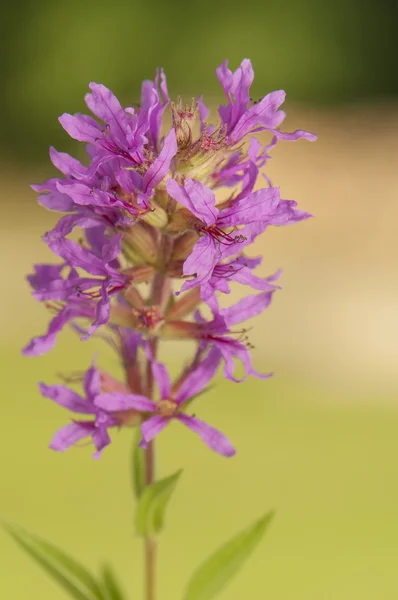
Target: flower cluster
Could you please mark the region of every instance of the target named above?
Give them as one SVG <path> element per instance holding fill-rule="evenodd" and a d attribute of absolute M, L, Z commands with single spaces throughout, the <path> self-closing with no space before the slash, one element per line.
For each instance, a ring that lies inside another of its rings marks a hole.
<path fill-rule="evenodd" d="M 244 60 L 236 72 L 230 72 L 226 60 L 216 71 L 226 97 L 226 104 L 219 107 L 217 124 L 208 123 L 209 112 L 201 97 L 188 104 L 170 101 L 164 72 L 159 70 L 154 81 L 143 82 L 140 106 L 123 108 L 111 91 L 101 84 L 91 83 L 85 102 L 94 116 L 62 114 L 59 122 L 72 138 L 85 143 L 89 159 L 87 166 L 67 154 L 50 149 L 51 162 L 64 175 L 32 187 L 39 192 L 40 205 L 64 214 L 53 229 L 44 235 L 44 240 L 60 261 L 55 265 L 39 264 L 28 278 L 34 297 L 55 313 L 45 334 L 32 339 L 22 352 L 31 357 L 51 350 L 61 329 L 69 323 L 85 340 L 96 334 L 114 346 L 126 370 L 124 383 L 92 364 L 83 377 L 84 397 L 64 385 L 40 385 L 41 393 L 72 412 L 92 417 L 88 420 L 76 419 L 55 434 L 50 447 L 61 452 L 85 437 L 91 437 L 98 455 L 110 443 L 109 429 L 134 425 L 141 427 L 143 448 L 174 418 L 197 434 L 210 448 L 227 457 L 236 453 L 226 436 L 186 411 L 192 400 L 204 390 L 222 363 L 225 377 L 237 383 L 250 375 L 268 377 L 254 371 L 245 329 L 239 324 L 265 310 L 278 287 L 279 272 L 263 279 L 252 273 L 262 258 L 249 258 L 244 251 L 267 227 L 292 224 L 309 217 L 294 201 L 281 199 L 279 190 L 265 177 L 262 183 L 259 174 L 278 140 L 316 139 L 314 135 L 300 130 L 290 134 L 279 131 L 285 115 L 280 109 L 286 94 L 282 91 L 272 92 L 256 103 L 249 96 L 254 74 L 249 60 Z M 196 340 L 196 352 L 173 383 L 156 353 L 161 339 Z M 220 308 L 219 294 L 228 294 L 234 281 L 256 290 L 228 308 Z M 270 142 L 264 147 L 255 134 L 266 131 L 270 133 Z M 243 379 L 236 377 L 235 358 L 243 362 Z M 199 311 L 201 305 L 209 307 L 205 313 Z M 172 125 L 166 133 L 164 120 Z M 156 381 L 158 394 L 153 394 Z"/>

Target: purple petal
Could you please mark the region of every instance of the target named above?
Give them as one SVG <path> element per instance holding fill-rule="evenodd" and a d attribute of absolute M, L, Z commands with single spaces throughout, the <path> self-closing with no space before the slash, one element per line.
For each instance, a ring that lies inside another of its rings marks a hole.
<path fill-rule="evenodd" d="M 38 192 L 43 191 L 48 191 L 49 193 L 39 195 L 38 199 L 38 203 L 42 206 L 50 210 L 62 212 L 70 212 L 74 210 L 76 206 L 72 199 L 64 193 L 62 193 L 57 189 L 57 185 L 61 181 L 57 178 L 53 178 L 42 184 L 34 184 L 30 187 Z"/>
<path fill-rule="evenodd" d="M 120 144 L 126 141 L 126 124 L 128 117 L 114 94 L 104 85 L 91 82 L 89 86 L 93 94 L 87 94 L 85 98 L 86 103 L 90 110 L 109 127 L 109 131 Z"/>
<path fill-rule="evenodd" d="M 96 396 L 101 393 L 101 379 L 100 374 L 96 367 L 93 364 L 86 372 L 84 378 L 84 388 L 87 398 L 93 403 Z"/>
<path fill-rule="evenodd" d="M 217 254 L 217 247 L 216 243 L 212 237 L 208 235 L 201 237 L 194 247 L 191 253 L 185 261 L 183 265 L 183 274 L 187 276 L 194 275 L 196 276 L 195 280 L 197 285 L 203 283 L 210 278 L 218 259 Z M 183 285 L 182 290 L 186 289 Z"/>
<path fill-rule="evenodd" d="M 295 141 L 301 139 L 305 139 L 308 141 L 315 141 L 318 137 L 314 134 L 301 130 L 297 130 L 291 133 L 281 132 L 277 130 L 273 132 L 276 138 L 287 141 Z"/>
<path fill-rule="evenodd" d="M 285 93 L 282 89 L 271 93 L 264 97 L 259 103 L 252 106 L 241 116 L 234 129 L 231 135 L 233 141 L 237 142 L 248 133 L 258 127 L 262 130 L 273 130 L 278 127 L 285 117 L 285 113 L 278 109 L 285 99 Z"/>
<path fill-rule="evenodd" d="M 91 403 L 83 398 L 74 391 L 63 385 L 47 385 L 43 383 L 39 383 L 39 389 L 42 395 L 54 401 L 59 405 L 64 407 L 75 413 L 87 414 L 91 414 L 95 413 L 95 409 Z"/>
<path fill-rule="evenodd" d="M 91 252 L 77 243 L 69 239 L 59 238 L 52 239 L 47 233 L 43 238 L 48 244 L 51 250 L 57 255 L 65 259 L 69 265 L 76 267 L 82 268 L 94 275 L 101 276 L 107 275 L 105 263 Z"/>
<path fill-rule="evenodd" d="M 150 418 L 144 422 L 141 426 L 142 435 L 142 439 L 139 444 L 139 447 L 146 448 L 149 442 L 157 436 L 164 428 L 168 424 L 170 420 L 169 418 L 165 418 L 159 415 L 157 415 Z"/>
<path fill-rule="evenodd" d="M 190 373 L 181 386 L 175 399 L 178 404 L 181 404 L 188 399 L 193 397 L 200 393 L 208 384 L 209 382 L 214 376 L 218 368 L 221 357 L 221 355 L 217 348 L 212 348 L 205 359 Z"/>
<path fill-rule="evenodd" d="M 56 432 L 49 446 L 52 449 L 61 452 L 63 452 L 81 440 L 91 435 L 92 431 L 94 428 L 94 423 L 92 423 L 91 427 L 77 423 L 72 423 L 65 426 Z"/>
<path fill-rule="evenodd" d="M 201 126 L 201 131 L 203 131 L 205 124 L 206 121 L 209 115 L 209 111 L 208 107 L 204 104 L 202 95 L 200 96 L 199 96 L 197 101 L 198 103 L 198 107 Z"/>
<path fill-rule="evenodd" d="M 67 215 L 61 218 L 53 229 L 46 233 L 45 236 L 46 241 L 53 240 L 59 238 L 63 238 L 70 234 L 75 227 L 79 227 L 83 229 L 91 228 L 98 226 L 98 219 L 94 218 L 94 216 L 90 216 L 77 214 L 73 214 L 71 215 Z"/>
<path fill-rule="evenodd" d="M 206 423 L 195 417 L 180 414 L 176 418 L 182 423 L 199 436 L 206 445 L 211 449 L 225 457 L 230 457 L 236 454 L 236 451 L 226 436 L 216 429 Z"/>
<path fill-rule="evenodd" d="M 279 188 L 264 188 L 253 193 L 248 196 L 237 201 L 233 202 L 231 206 L 223 210 L 217 220 L 217 226 L 224 227 L 234 226 L 242 224 L 249 224 L 253 222 L 260 222 L 266 219 L 275 213 L 280 201 L 280 192 Z"/>
<path fill-rule="evenodd" d="M 169 399 L 171 394 L 171 384 L 169 375 L 166 368 L 163 364 L 153 360 L 152 363 L 152 370 L 160 393 L 161 399 Z"/>
<path fill-rule="evenodd" d="M 21 352 L 26 356 L 36 356 L 44 354 L 52 348 L 55 344 L 57 335 L 66 324 L 71 320 L 83 316 L 87 316 L 84 311 L 88 307 L 80 306 L 71 307 L 66 305 L 52 320 L 49 325 L 48 331 L 45 335 L 33 338 L 31 341 Z"/>
<path fill-rule="evenodd" d="M 144 411 L 153 412 L 156 408 L 156 404 L 143 395 L 134 394 L 112 393 L 105 393 L 97 396 L 94 402 L 94 405 L 108 412 L 115 412 L 133 409 L 140 411 Z"/>
<path fill-rule="evenodd" d="M 247 285 L 253 288 L 258 290 L 263 291 L 274 289 L 280 289 L 280 286 L 275 285 L 273 282 L 279 278 L 281 271 L 277 271 L 275 274 L 270 277 L 265 278 L 261 278 L 252 274 L 251 270 L 251 266 L 247 267 L 245 266 L 242 268 L 238 269 L 233 276 L 233 280 L 244 285 Z"/>
<path fill-rule="evenodd" d="M 178 148 L 174 129 L 171 129 L 164 141 L 163 147 L 159 155 L 152 165 L 149 168 L 145 174 L 143 180 L 143 190 L 145 194 L 150 190 L 154 189 L 164 178 L 168 172 L 171 161 L 177 152 Z"/>
<path fill-rule="evenodd" d="M 100 300 L 96 303 L 96 315 L 95 319 L 93 323 L 88 330 L 86 335 L 81 338 L 81 341 L 87 341 L 96 330 L 100 327 L 108 323 L 110 316 L 110 303 L 108 291 L 108 286 L 109 284 L 105 281 L 100 288 L 101 296 Z"/>
<path fill-rule="evenodd" d="M 101 427 L 94 430 L 92 434 L 93 443 L 96 448 L 96 452 L 93 454 L 93 458 L 99 459 L 102 453 L 103 449 L 111 443 L 111 439 L 106 428 Z"/>
<path fill-rule="evenodd" d="M 83 142 L 95 143 L 103 135 L 99 127 L 92 118 L 91 123 L 81 115 L 75 116 L 65 113 L 59 118 L 59 121 L 67 133 L 74 139 Z"/>
<path fill-rule="evenodd" d="M 87 168 L 82 165 L 78 160 L 72 157 L 66 153 L 59 152 L 54 148 L 50 146 L 50 158 L 54 166 L 66 176 L 74 177 L 78 179 L 81 179 L 87 176 Z"/>
<path fill-rule="evenodd" d="M 251 295 L 241 300 L 232 306 L 221 310 L 220 313 L 224 318 L 228 327 L 230 327 L 255 316 L 259 314 L 269 306 L 271 302 L 273 294 L 275 290 L 271 290 L 255 295 Z"/>
<path fill-rule="evenodd" d="M 215 223 L 219 212 L 215 205 L 215 193 L 200 182 L 187 178 L 184 183 L 185 189 L 190 198 L 195 211 L 194 214 L 200 219 L 208 225 L 211 225 Z"/>
<path fill-rule="evenodd" d="M 246 346 L 236 340 L 229 338 L 219 338 L 213 340 L 214 345 L 219 349 L 225 361 L 224 370 L 224 377 L 236 383 L 244 381 L 247 375 L 255 376 L 264 379 L 266 379 L 272 376 L 272 374 L 260 374 L 252 367 L 250 354 Z M 239 380 L 234 375 L 235 367 L 234 358 L 241 360 L 245 369 L 245 374 L 243 378 Z"/>
<path fill-rule="evenodd" d="M 58 300 L 65 301 L 71 298 L 78 298 L 82 291 L 86 291 L 101 282 L 100 280 L 93 278 L 80 278 L 71 271 L 72 276 L 67 279 L 61 279 L 55 280 L 34 291 L 32 295 L 36 300 L 41 301 Z"/>
<path fill-rule="evenodd" d="M 215 196 L 213 192 L 197 181 L 187 178 L 184 183 L 184 187 L 180 186 L 175 180 L 171 179 L 167 180 L 166 184 L 167 192 L 179 203 L 188 209 L 199 219 L 207 225 L 211 225 L 215 223 L 219 211 L 215 206 Z"/>
<path fill-rule="evenodd" d="M 65 268 L 65 264 L 60 265 L 44 264 L 34 265 L 34 274 L 28 275 L 27 279 L 34 290 L 36 290 L 46 286 L 53 281 L 61 278 L 61 274 L 63 269 Z"/>
<path fill-rule="evenodd" d="M 123 234 L 115 234 L 111 238 L 107 238 L 102 248 L 102 259 L 104 263 L 109 264 L 119 256 L 121 252 L 121 242 L 123 238 Z"/>

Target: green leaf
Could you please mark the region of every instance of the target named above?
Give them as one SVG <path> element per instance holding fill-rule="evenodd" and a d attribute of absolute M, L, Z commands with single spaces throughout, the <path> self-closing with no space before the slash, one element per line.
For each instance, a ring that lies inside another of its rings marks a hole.
<path fill-rule="evenodd" d="M 136 515 L 136 530 L 139 535 L 148 536 L 158 533 L 161 529 L 163 525 L 165 510 L 177 483 L 178 479 L 181 474 L 181 470 L 174 474 L 145 487 L 139 499 Z"/>
<path fill-rule="evenodd" d="M 134 440 L 134 444 L 132 464 L 133 488 L 136 498 L 139 499 L 145 487 L 145 477 L 146 473 L 145 462 L 145 450 L 139 447 L 138 445 L 141 438 L 141 428 L 137 426 L 137 431 Z"/>
<path fill-rule="evenodd" d="M 71 558 L 66 556 L 59 550 L 37 538 L 10 524 L 4 524 L 5 528 L 14 540 L 62 587 L 76 600 L 93 600 L 93 598 L 100 600 L 104 600 L 101 590 L 89 572 Z M 83 591 L 76 583 L 73 578 L 84 585 L 86 589 Z M 66 571 L 66 574 L 62 572 L 62 568 Z"/>
<path fill-rule="evenodd" d="M 124 596 L 113 572 L 111 567 L 108 565 L 103 565 L 102 571 L 103 589 L 105 593 L 106 600 L 124 600 Z"/>
<path fill-rule="evenodd" d="M 266 529 L 273 517 L 273 513 L 271 511 L 248 528 L 233 538 L 220 548 L 197 569 L 188 585 L 184 600 L 211 600 L 217 596 L 220 591 L 225 586 L 247 559 L 260 541 Z"/>

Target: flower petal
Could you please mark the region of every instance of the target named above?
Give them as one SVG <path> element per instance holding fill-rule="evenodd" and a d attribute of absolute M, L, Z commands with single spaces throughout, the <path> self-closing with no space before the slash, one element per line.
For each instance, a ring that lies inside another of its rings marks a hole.
<path fill-rule="evenodd" d="M 42 395 L 54 401 L 59 405 L 64 407 L 75 413 L 87 414 L 91 414 L 95 413 L 95 409 L 91 403 L 69 388 L 63 385 L 47 385 L 43 383 L 38 383 L 39 389 Z"/>
<path fill-rule="evenodd" d="M 83 384 L 87 399 L 94 404 L 95 397 L 101 393 L 101 378 L 100 373 L 94 364 L 85 372 L 84 378 L 84 382 Z"/>
<path fill-rule="evenodd" d="M 177 152 L 178 148 L 176 139 L 175 130 L 171 129 L 164 141 L 162 150 L 156 159 L 146 172 L 143 179 L 143 192 L 146 193 L 150 190 L 154 189 L 165 177 L 169 170 L 171 161 Z"/>
<path fill-rule="evenodd" d="M 59 430 L 55 433 L 49 446 L 52 449 L 61 452 L 63 452 L 81 440 L 91 435 L 94 428 L 94 423 L 82 425 L 81 423 L 70 423 Z"/>
<path fill-rule="evenodd" d="M 264 188 L 251 194 L 232 203 L 231 206 L 223 210 L 217 221 L 217 226 L 226 227 L 252 223 L 253 222 L 260 222 L 270 218 L 276 211 L 280 203 L 280 192 L 279 188 Z"/>
<path fill-rule="evenodd" d="M 202 440 L 209 448 L 225 457 L 230 457 L 236 454 L 236 451 L 226 436 L 216 429 L 206 423 L 195 417 L 180 414 L 176 418 L 182 423 L 199 436 Z"/>
<path fill-rule="evenodd" d="M 156 404 L 145 396 L 134 394 L 111 393 L 107 393 L 103 394 L 100 394 L 95 398 L 94 405 L 108 412 L 115 412 L 133 409 L 140 411 L 146 411 L 153 412 L 156 408 Z"/>
<path fill-rule="evenodd" d="M 209 279 L 217 262 L 217 247 L 213 238 L 209 235 L 205 235 L 196 243 L 191 253 L 185 261 L 183 265 L 183 274 L 187 276 L 195 275 L 197 285 Z M 183 285 L 182 289 L 185 289 Z"/>
<path fill-rule="evenodd" d="M 68 322 L 75 318 L 82 317 L 89 317 L 91 310 L 91 306 L 85 305 L 81 304 L 71 306 L 67 305 L 53 318 L 49 325 L 47 333 L 42 336 L 35 337 L 31 341 L 21 352 L 26 356 L 36 356 L 44 354 L 52 348 L 55 344 L 57 335 Z"/>
<path fill-rule="evenodd" d="M 87 176 L 87 168 L 82 165 L 78 160 L 72 157 L 66 153 L 59 152 L 54 148 L 50 146 L 50 158 L 54 166 L 66 176 L 73 177 L 77 179 L 81 179 Z"/>
<path fill-rule="evenodd" d="M 271 302 L 273 294 L 275 290 L 271 290 L 259 294 L 247 296 L 232 306 L 221 310 L 220 313 L 222 317 L 224 317 L 228 327 L 235 325 L 255 316 L 259 314 L 269 306 Z"/>
<path fill-rule="evenodd" d="M 220 351 L 216 348 L 212 348 L 206 357 L 187 377 L 179 389 L 175 399 L 178 404 L 181 404 L 188 399 L 193 397 L 200 393 L 208 384 L 209 382 L 214 376 L 218 368 L 221 357 Z"/>
<path fill-rule="evenodd" d="M 88 85 L 93 93 L 85 95 L 85 100 L 87 105 L 92 112 L 107 125 L 112 136 L 120 143 L 126 144 L 126 124 L 129 118 L 121 106 L 115 95 L 104 85 L 92 82 Z"/>
<path fill-rule="evenodd" d="M 96 448 L 96 452 L 93 454 L 93 458 L 99 459 L 102 453 L 103 449 L 111 443 L 111 439 L 106 428 L 104 427 L 99 427 L 93 431 L 92 435 L 93 443 Z"/>
<path fill-rule="evenodd" d="M 146 448 L 149 442 L 157 436 L 164 428 L 168 424 L 170 420 L 169 418 L 165 418 L 159 415 L 155 415 L 144 422 L 141 426 L 142 438 L 139 444 L 140 448 Z"/>
<path fill-rule="evenodd" d="M 187 178 L 184 183 L 184 187 L 180 186 L 174 179 L 169 179 L 166 183 L 167 192 L 179 203 L 189 210 L 193 214 L 207 225 L 211 225 L 215 223 L 219 211 L 215 205 L 215 196 L 213 192 L 198 181 Z"/>
<path fill-rule="evenodd" d="M 261 130 L 273 130 L 281 124 L 285 116 L 284 112 L 278 109 L 284 101 L 287 94 L 282 90 L 272 92 L 266 96 L 258 103 L 250 107 L 239 119 L 231 134 L 232 141 L 237 142 L 247 134 L 257 128 Z"/>
<path fill-rule="evenodd" d="M 98 125 L 93 119 L 89 120 L 81 115 L 72 115 L 65 113 L 59 118 L 59 121 L 67 133 L 75 140 L 83 142 L 95 143 L 102 135 L 102 133 Z"/>

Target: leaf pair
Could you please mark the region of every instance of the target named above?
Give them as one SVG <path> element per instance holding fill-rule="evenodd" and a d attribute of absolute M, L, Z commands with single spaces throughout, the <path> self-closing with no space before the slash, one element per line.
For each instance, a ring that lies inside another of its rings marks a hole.
<path fill-rule="evenodd" d="M 97 579 L 90 571 L 69 555 L 55 546 L 13 525 L 5 523 L 4 527 L 14 540 L 75 600 L 126 600 L 120 588 L 110 567 L 106 565 L 102 568 L 101 576 Z"/>

